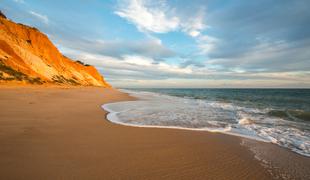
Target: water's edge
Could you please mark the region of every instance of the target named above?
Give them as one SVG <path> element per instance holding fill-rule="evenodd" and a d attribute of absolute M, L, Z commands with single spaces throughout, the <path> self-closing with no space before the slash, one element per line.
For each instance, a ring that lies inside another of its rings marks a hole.
<path fill-rule="evenodd" d="M 107 120 L 113 123 L 126 126 L 132 127 L 151 128 L 171 129 L 175 129 L 191 131 L 204 131 L 214 133 L 219 133 L 245 138 L 262 142 L 271 143 L 273 143 L 272 142 L 262 139 L 254 137 L 244 135 L 230 132 L 228 132 L 228 129 L 217 129 L 217 130 L 205 128 L 190 128 L 175 126 L 165 126 L 147 125 L 140 125 L 125 123 L 119 121 L 117 115 L 118 113 L 122 113 L 120 112 L 116 112 L 110 109 L 109 106 L 117 103 L 119 102 L 113 102 L 115 103 L 110 103 L 104 104 L 101 106 L 103 110 L 107 111 L 108 112 L 107 116 Z M 121 101 L 124 102 L 132 102 L 130 101 Z"/>
<path fill-rule="evenodd" d="M 186 128 L 174 126 L 165 126 L 143 125 L 138 125 L 120 122 L 118 119 L 117 114 L 121 112 L 116 112 L 109 108 L 109 105 L 114 104 L 120 102 L 115 102 L 113 103 L 108 103 L 101 106 L 103 110 L 107 111 L 106 119 L 110 122 L 116 124 L 130 127 L 145 128 L 150 128 L 173 129 L 191 131 L 201 131 L 213 133 L 218 133 L 235 136 L 240 138 L 240 145 L 248 149 L 253 154 L 253 158 L 259 162 L 266 170 L 269 173 L 276 179 L 301 179 L 308 178 L 307 172 L 307 168 L 300 171 L 299 166 L 304 167 L 304 161 L 300 162 L 295 157 L 301 156 L 303 158 L 309 158 L 298 153 L 278 145 L 269 141 L 239 134 L 236 134 L 228 132 L 211 130 L 200 128 L 201 129 L 193 128 Z M 291 156 L 291 158 L 285 158 L 281 157 L 277 158 L 278 154 L 274 154 L 274 150 L 278 149 L 279 148 L 284 155 L 288 157 Z M 297 167 L 293 166 L 288 166 L 286 165 L 292 163 L 299 165 Z M 126 102 L 125 100 L 121 102 Z"/>

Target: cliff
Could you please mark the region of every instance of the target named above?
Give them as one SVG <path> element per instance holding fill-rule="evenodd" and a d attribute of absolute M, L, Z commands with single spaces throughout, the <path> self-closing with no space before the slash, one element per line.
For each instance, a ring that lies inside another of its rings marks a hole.
<path fill-rule="evenodd" d="M 96 86 L 111 87 L 103 78 L 94 67 L 83 63 L 79 61 L 74 61 L 61 54 L 48 38 L 47 36 L 35 28 L 13 22 L 6 18 L 6 16 L 0 12 L 0 82 L 18 82 L 26 84 L 55 84 L 78 85 L 85 85 Z"/>

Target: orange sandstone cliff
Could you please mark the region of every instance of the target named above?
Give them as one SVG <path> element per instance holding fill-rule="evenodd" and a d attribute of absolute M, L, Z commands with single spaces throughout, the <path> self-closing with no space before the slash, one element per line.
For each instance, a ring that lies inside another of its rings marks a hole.
<path fill-rule="evenodd" d="M 0 11 L 0 82 L 7 82 L 29 84 L 54 84 L 77 85 L 85 85 L 96 86 L 111 87 L 103 78 L 94 67 L 83 63 L 79 61 L 74 61 L 62 55 L 52 43 L 47 36 L 35 28 L 20 24 L 15 23 L 7 19 Z"/>

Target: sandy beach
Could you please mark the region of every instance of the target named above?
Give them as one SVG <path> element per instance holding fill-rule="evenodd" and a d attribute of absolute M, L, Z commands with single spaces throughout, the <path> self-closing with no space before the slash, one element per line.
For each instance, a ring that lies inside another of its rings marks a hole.
<path fill-rule="evenodd" d="M 0 179 L 130 179 L 273 179 L 272 175 L 261 164 L 247 146 L 240 145 L 244 142 L 242 138 L 216 133 L 190 131 L 170 129 L 128 127 L 111 123 L 105 119 L 107 113 L 101 108 L 102 104 L 119 101 L 134 100 L 134 98 L 113 89 L 90 87 L 67 88 L 63 87 L 39 87 L 35 86 L 23 87 L 15 87 L 1 86 L 0 92 Z M 293 163 L 296 156 L 302 165 L 308 165 L 310 160 L 280 148 L 272 147 L 282 155 L 290 157 Z M 304 167 L 305 172 L 310 168 Z"/>

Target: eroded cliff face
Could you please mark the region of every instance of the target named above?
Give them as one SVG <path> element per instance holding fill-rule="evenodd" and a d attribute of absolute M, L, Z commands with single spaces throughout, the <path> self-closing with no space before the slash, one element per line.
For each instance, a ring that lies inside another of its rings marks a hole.
<path fill-rule="evenodd" d="M 52 43 L 47 36 L 35 28 L 20 24 L 15 23 L 9 20 L 0 12 L 0 82 L 19 82 L 27 84 L 42 84 L 46 83 L 55 84 L 80 85 L 87 85 L 109 87 L 110 86 L 103 78 L 93 66 L 87 65 L 80 62 L 74 61 L 62 55 Z"/>

